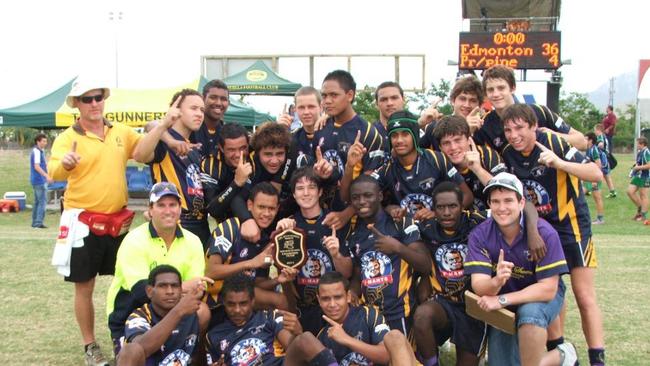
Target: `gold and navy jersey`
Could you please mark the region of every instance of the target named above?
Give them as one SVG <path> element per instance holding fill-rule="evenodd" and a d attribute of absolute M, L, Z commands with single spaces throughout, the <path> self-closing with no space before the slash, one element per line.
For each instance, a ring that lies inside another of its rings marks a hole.
<path fill-rule="evenodd" d="M 433 121 L 426 126 L 422 135 L 420 139 L 419 146 L 423 149 L 429 149 L 437 151 L 440 151 L 439 142 L 434 136 L 434 132 L 437 122 L 438 121 Z"/>
<path fill-rule="evenodd" d="M 206 200 L 206 211 L 219 222 L 233 216 L 231 205 L 232 199 L 238 194 L 242 187 L 237 186 L 234 180 L 235 174 L 235 169 L 226 163 L 221 153 L 214 155 L 209 155 L 203 159 L 201 168 L 211 179 L 204 181 L 204 193 Z"/>
<path fill-rule="evenodd" d="M 178 323 L 165 342 L 163 346 L 158 350 L 147 358 L 146 365 L 157 365 L 161 366 L 172 365 L 188 366 L 192 364 L 192 357 L 196 350 L 199 334 L 198 316 L 194 313 L 183 317 Z M 129 343 L 133 342 L 135 337 L 144 334 L 152 328 L 163 319 L 155 313 L 150 303 L 146 304 L 131 313 L 125 323 L 125 342 Z"/>
<path fill-rule="evenodd" d="M 194 132 L 192 140 L 197 143 L 201 143 L 201 149 L 200 149 L 202 158 L 208 158 L 206 157 L 217 155 L 218 151 L 218 147 L 220 130 L 223 126 L 222 121 L 219 121 L 216 126 L 215 130 L 210 130 L 203 121 L 198 131 Z"/>
<path fill-rule="evenodd" d="M 244 325 L 239 328 L 228 319 L 209 330 L 206 335 L 208 351 L 213 361 L 217 361 L 223 356 L 226 365 L 241 365 L 252 366 L 263 365 L 278 366 L 283 364 L 284 352 L 279 342 L 276 338 L 278 334 L 283 328 L 283 317 L 274 311 L 256 311 Z"/>
<path fill-rule="evenodd" d="M 361 306 L 354 306 L 350 305 L 348 314 L 342 324 L 344 331 L 349 335 L 364 343 L 372 345 L 378 345 L 383 341 L 384 337 L 390 330 L 381 313 L 375 307 Z M 329 323 L 318 334 L 317 339 L 327 348 L 331 349 L 337 361 L 342 365 L 372 365 L 372 362 L 360 353 L 355 352 L 349 348 L 336 342 L 328 337 Z"/>
<path fill-rule="evenodd" d="M 501 172 L 506 171 L 506 167 L 498 153 L 487 145 L 475 145 L 480 156 L 481 167 L 494 176 Z M 465 170 L 460 172 L 461 176 L 472 192 L 474 196 L 474 206 L 476 210 L 481 211 L 488 209 L 487 197 L 483 192 L 484 186 L 477 177 L 469 168 Z"/>
<path fill-rule="evenodd" d="M 293 164 L 294 170 L 306 166 L 312 166 L 315 162 L 315 150 L 314 141 L 315 143 L 314 135 L 309 136 L 303 128 L 300 128 L 292 132 L 292 139 L 289 157 Z"/>
<path fill-rule="evenodd" d="M 155 148 L 154 157 L 152 161 L 148 163 L 151 170 L 154 183 L 166 181 L 174 184 L 177 188 L 181 196 L 181 205 L 182 209 L 181 218 L 182 223 L 202 223 L 205 219 L 205 200 L 201 175 L 201 161 L 200 154 L 197 150 L 192 150 L 185 156 L 179 156 L 162 141 L 160 141 Z M 176 140 L 182 141 L 186 141 L 179 133 L 172 129 L 168 129 L 169 134 Z"/>
<path fill-rule="evenodd" d="M 328 251 L 323 244 L 323 238 L 331 235 L 331 228 L 322 224 L 322 222 L 328 212 L 324 210 L 317 218 L 307 219 L 299 211 L 293 217 L 296 222 L 296 227 L 302 229 L 306 235 L 306 243 L 308 255 L 308 259 L 299 271 L 295 280 L 295 286 L 299 295 L 298 302 L 298 307 L 313 306 L 318 306 L 318 301 L 316 297 L 320 277 L 327 272 L 338 270 L 334 267 L 334 262 Z M 344 256 L 349 257 L 350 253 L 341 237 L 341 234 L 337 234 L 339 237 L 339 252 Z M 339 230 L 338 233 L 347 232 L 344 230 Z"/>
<path fill-rule="evenodd" d="M 538 162 L 541 151 L 536 145 L 530 155 L 525 156 L 507 144 L 503 151 L 502 157 L 509 171 L 520 179 L 523 185 L 525 197 L 535 206 L 539 214 L 557 230 L 563 245 L 586 242 L 591 236 L 591 225 L 589 211 L 582 188 L 581 181 L 575 176 L 558 169 L 550 168 Z M 537 141 L 551 150 L 562 160 L 577 163 L 583 163 L 587 160 L 578 150 L 567 143 L 564 139 L 553 133 L 544 133 L 537 131 Z"/>
<path fill-rule="evenodd" d="M 491 110 L 485 117 L 482 127 L 474 133 L 473 138 L 476 144 L 484 145 L 488 145 L 499 152 L 503 152 L 503 150 L 507 144 L 502 121 L 495 110 Z M 558 115 L 553 112 L 547 107 L 543 105 L 532 104 L 528 106 L 533 110 L 537 117 L 538 122 L 537 124 L 538 128 L 545 127 L 551 130 L 561 133 L 568 133 L 571 127 Z"/>
<path fill-rule="evenodd" d="M 230 218 L 219 224 L 214 230 L 208 243 L 207 256 L 218 255 L 222 258 L 224 264 L 232 264 L 252 259 L 260 253 L 270 243 L 270 233 L 268 229 L 261 231 L 261 237 L 259 241 L 255 243 L 248 242 L 241 237 L 240 222 L 238 218 Z M 218 298 L 218 294 L 223 284 L 222 279 L 209 286 L 208 291 L 211 296 L 208 299 L 208 305 L 216 305 Z M 245 271 L 251 278 L 264 277 L 269 277 L 269 268 L 258 268 Z"/>
<path fill-rule="evenodd" d="M 455 231 L 447 231 L 442 228 L 435 219 L 422 222 L 418 224 L 421 236 L 430 253 L 433 260 L 433 266 L 430 280 L 433 290 L 453 302 L 462 303 L 464 291 L 470 288 L 470 277 L 464 274 L 464 265 L 468 251 L 468 236 L 473 228 L 485 220 L 484 216 L 478 212 L 462 211 Z"/>
<path fill-rule="evenodd" d="M 376 170 L 371 174 L 379 183 L 382 190 L 388 193 L 388 202 L 406 208 L 410 215 L 414 215 L 417 210 L 423 207 L 433 210 L 432 194 L 436 185 L 444 181 L 451 181 L 460 184 L 463 180 L 457 170 L 443 153 L 425 149 L 422 153 L 419 152 L 415 163 L 407 167 L 402 166 L 397 157 L 392 157 L 388 163 Z"/>
<path fill-rule="evenodd" d="M 346 241 L 347 246 L 352 252 L 354 265 L 361 271 L 361 290 L 365 304 L 378 307 L 389 322 L 393 320 L 408 317 L 415 303 L 413 281 L 414 269 L 397 254 L 386 254 L 375 249 L 376 240 L 373 233 L 367 228 L 367 224 L 364 220 L 357 217 L 358 221 L 356 226 L 349 235 Z M 378 214 L 374 227 L 385 235 L 392 236 L 405 246 L 420 240 L 419 229 L 410 216 L 406 216 L 401 222 L 394 222 L 392 218 L 381 210 Z"/>
<path fill-rule="evenodd" d="M 387 130 L 383 123 L 379 120 L 377 120 L 372 124 L 376 129 L 382 138 L 383 139 L 383 143 L 382 147 L 385 153 L 385 157 L 390 157 L 391 154 L 389 144 L 389 139 Z"/>
<path fill-rule="evenodd" d="M 359 115 L 355 115 L 353 119 L 343 124 L 335 123 L 332 118 L 329 119 L 323 129 L 316 132 L 314 149 L 319 145 L 324 158 L 332 165 L 338 177 L 342 177 L 347 159 L 347 155 L 350 147 L 354 142 L 359 131 L 360 133 L 360 141 L 367 151 L 360 164 L 355 167 L 353 178 L 355 178 L 363 171 L 371 171 L 380 167 L 384 161 L 383 139 L 377 130 L 368 122 L 362 119 Z M 337 185 L 329 188 L 324 193 L 324 201 L 332 210 L 339 211 L 346 208 L 340 198 Z"/>

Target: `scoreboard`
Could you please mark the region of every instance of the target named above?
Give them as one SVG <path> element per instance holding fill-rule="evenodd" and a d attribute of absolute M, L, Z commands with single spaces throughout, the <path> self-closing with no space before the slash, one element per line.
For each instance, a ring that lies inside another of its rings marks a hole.
<path fill-rule="evenodd" d="M 560 51 L 561 39 L 561 32 L 553 31 L 543 32 L 461 32 L 459 38 L 459 70 L 470 70 L 485 69 L 498 64 L 510 67 L 514 69 L 558 69 L 561 65 Z"/>

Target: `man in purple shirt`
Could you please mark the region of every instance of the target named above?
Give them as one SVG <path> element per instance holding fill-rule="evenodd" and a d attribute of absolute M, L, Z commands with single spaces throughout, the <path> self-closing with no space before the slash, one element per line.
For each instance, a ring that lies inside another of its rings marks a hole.
<path fill-rule="evenodd" d="M 476 227 L 468 237 L 469 251 L 465 266 L 465 273 L 471 275 L 471 287 L 480 297 L 478 304 L 484 311 L 492 311 L 506 307 L 516 313 L 517 335 L 510 335 L 490 326 L 488 342 L 490 364 L 503 365 L 574 365 L 577 360 L 575 348 L 570 343 L 563 343 L 554 350 L 546 353 L 545 346 L 548 325 L 557 318 L 564 300 L 565 287 L 559 276 L 569 272 L 557 232 L 541 217 L 538 222 L 538 232 L 546 243 L 547 253 L 541 260 L 533 261 L 528 248 L 523 209 L 525 202 L 522 183 L 513 175 L 505 172 L 497 175 L 489 181 L 484 190 L 487 195 L 492 217 Z"/>

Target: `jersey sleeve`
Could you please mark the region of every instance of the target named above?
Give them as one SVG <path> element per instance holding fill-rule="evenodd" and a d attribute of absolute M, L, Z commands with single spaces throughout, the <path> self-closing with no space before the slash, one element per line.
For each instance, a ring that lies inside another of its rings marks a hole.
<path fill-rule="evenodd" d="M 366 122 L 366 129 L 362 143 L 367 150 L 367 152 L 363 158 L 363 171 L 371 171 L 375 170 L 381 166 L 384 160 L 383 139 L 382 137 L 375 127 L 370 124 L 371 123 Z"/>
<path fill-rule="evenodd" d="M 369 327 L 370 340 L 370 344 L 375 345 L 379 344 L 383 341 L 384 337 L 390 330 L 389 326 L 386 323 L 384 317 L 378 309 L 374 307 L 367 307 L 366 320 Z"/>
<path fill-rule="evenodd" d="M 280 313 L 275 310 L 271 311 L 269 311 L 267 315 L 267 321 L 273 333 L 274 337 L 277 337 L 278 333 L 283 329 L 283 317 Z"/>
<path fill-rule="evenodd" d="M 538 113 L 538 127 L 545 127 L 557 132 L 566 134 L 570 132 L 571 127 L 557 114 L 550 110 L 547 106 L 534 104 L 530 108 L 536 109 Z"/>
<path fill-rule="evenodd" d="M 464 182 L 464 179 L 458 171 L 452 164 L 449 160 L 446 155 L 438 151 L 429 150 L 425 151 L 432 154 L 434 163 L 443 176 L 443 180 L 447 180 L 460 184 Z"/>
<path fill-rule="evenodd" d="M 492 275 L 492 262 L 488 250 L 484 245 L 485 241 L 481 236 L 481 230 L 474 229 L 468 236 L 468 253 L 466 262 L 464 264 L 464 268 L 465 274 L 481 273 L 483 274 Z"/>
<path fill-rule="evenodd" d="M 167 148 L 165 143 L 161 140 L 162 141 L 159 141 L 154 150 L 154 155 L 153 159 L 149 164 L 162 162 L 165 157 L 167 153 Z"/>
<path fill-rule="evenodd" d="M 494 176 L 502 172 L 506 172 L 506 167 L 502 160 L 500 155 L 493 149 L 486 145 L 477 145 L 477 148 L 481 156 L 481 162 L 484 169 Z"/>
<path fill-rule="evenodd" d="M 135 337 L 144 334 L 151 329 L 150 321 L 144 314 L 141 309 L 137 309 L 130 314 L 125 323 L 124 331 L 125 337 L 126 342 L 129 343 L 133 341 Z"/>
<path fill-rule="evenodd" d="M 224 261 L 232 254 L 232 248 L 236 239 L 236 233 L 239 232 L 239 221 L 235 218 L 231 218 L 218 225 L 213 232 L 209 241 L 209 245 L 206 256 L 217 255 L 221 256 Z"/>

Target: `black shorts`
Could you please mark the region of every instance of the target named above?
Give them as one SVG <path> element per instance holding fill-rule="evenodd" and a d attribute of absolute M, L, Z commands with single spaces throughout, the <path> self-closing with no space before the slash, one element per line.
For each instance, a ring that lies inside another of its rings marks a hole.
<path fill-rule="evenodd" d="M 444 310 L 448 319 L 447 328 L 440 330 L 436 330 L 436 341 L 440 346 L 450 339 L 455 346 L 465 351 L 478 356 L 482 353 L 485 347 L 487 339 L 487 327 L 485 323 L 473 318 L 466 314 L 464 304 L 460 304 L 454 303 L 441 296 L 436 296 L 432 301 L 437 302 Z"/>
<path fill-rule="evenodd" d="M 409 340 L 412 338 L 411 329 L 412 331 L 412 318 L 413 318 L 412 314 L 408 317 L 404 318 L 404 317 L 392 319 L 385 319 L 386 323 L 391 330 L 398 330 L 404 334 Z"/>
<path fill-rule="evenodd" d="M 583 238 L 582 243 L 563 243 L 562 246 L 569 270 L 579 267 L 596 268 L 597 266 L 597 260 L 595 248 L 592 238 L 593 237 Z"/>
<path fill-rule="evenodd" d="M 77 248 L 72 248 L 70 264 L 70 275 L 63 279 L 68 282 L 86 282 L 92 279 L 98 275 L 113 275 L 115 271 L 116 258 L 117 252 L 125 234 L 116 238 L 109 235 L 97 236 L 91 232 L 84 240 L 84 246 Z"/>

